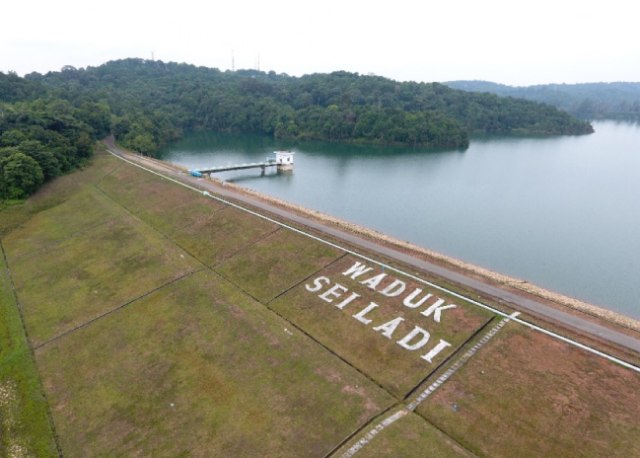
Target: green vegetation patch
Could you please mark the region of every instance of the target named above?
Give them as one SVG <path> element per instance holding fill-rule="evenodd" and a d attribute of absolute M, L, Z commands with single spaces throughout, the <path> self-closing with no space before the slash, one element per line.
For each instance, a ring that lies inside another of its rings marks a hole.
<path fill-rule="evenodd" d="M 43 395 L 35 363 L 29 348 L 12 288 L 8 270 L 3 256 L 0 252 L 0 456 L 7 457 L 38 456 L 57 456 L 53 430 L 48 418 L 47 403 Z"/>
<path fill-rule="evenodd" d="M 36 352 L 65 455 L 216 456 L 323 456 L 350 433 L 390 406 L 394 399 L 363 376 L 304 335 L 287 327 L 288 323 L 211 271 L 193 274 L 41 348 Z"/>
<path fill-rule="evenodd" d="M 206 265 L 212 266 L 233 255 L 278 229 L 277 225 L 261 219 L 203 196 L 199 197 L 192 191 L 135 167 L 124 166 L 108 176 L 100 183 L 100 187 L 112 198 L 140 218 L 168 236 L 183 248 Z"/>
<path fill-rule="evenodd" d="M 69 174 L 58 178 L 47 183 L 34 195 L 30 197 L 26 203 L 29 206 L 33 207 L 32 213 L 38 212 L 59 204 L 76 195 L 76 193 L 88 185 L 92 185 L 96 183 L 106 175 L 110 173 L 115 169 L 122 166 L 122 161 L 107 153 L 103 152 L 101 146 L 97 145 L 98 152 L 80 168 Z"/>
<path fill-rule="evenodd" d="M 110 116 L 108 112 L 104 113 L 105 124 L 101 132 L 93 126 L 87 115 L 92 111 L 87 101 L 85 106 L 90 109 L 82 113 L 65 100 L 58 98 L 60 94 L 41 97 L 44 88 L 31 94 L 19 92 L 15 96 L 16 103 L 12 104 L 5 103 L 6 90 L 13 92 L 11 88 L 20 83 L 14 78 L 8 79 L 0 72 L 0 148 L 0 202 L 5 199 L 23 199 L 34 193 L 45 182 L 82 166 L 93 154 L 95 140 L 107 134 L 109 128 Z"/>
<path fill-rule="evenodd" d="M 422 458 L 426 457 L 443 458 L 468 457 L 472 455 L 455 442 L 414 413 L 409 413 L 387 426 L 376 434 L 366 445 L 358 451 L 357 456 L 372 458 L 398 457 L 407 458 Z M 359 432 L 349 442 L 339 449 L 335 456 L 340 456 L 352 447 L 376 425 L 398 411 L 392 410 L 373 421 Z"/>
<path fill-rule="evenodd" d="M 536 332 L 513 325 L 507 325 L 479 352 L 429 398 L 419 406 L 417 412 L 446 433 L 478 454 L 489 456 L 508 456 L 517 451 L 518 456 L 640 456 L 640 445 L 637 440 L 640 435 L 640 374 L 610 363 L 601 358 Z"/>
<path fill-rule="evenodd" d="M 5 238 L 8 257 L 14 262 L 20 257 L 53 247 L 70 237 L 77 235 L 84 231 L 105 223 L 122 215 L 118 208 L 115 212 L 112 205 L 104 201 L 108 199 L 90 188 L 82 191 L 55 207 L 40 212 L 32 216 L 28 224 L 23 224 L 20 230 L 14 231 Z"/>
<path fill-rule="evenodd" d="M 108 173 L 115 167 L 121 165 L 121 161 L 109 155 L 98 153 L 82 168 L 69 175 L 48 182 L 34 195 L 25 201 L 12 202 L 1 209 L 0 226 L 0 235 L 5 235 L 24 224 L 33 216 L 43 211 L 61 204 L 75 195 L 88 184 L 96 183 L 102 176 Z"/>
<path fill-rule="evenodd" d="M 269 234 L 279 229 L 278 225 L 256 217 L 231 207 L 227 207 L 208 218 L 203 218 L 175 233 L 172 237 L 178 244 L 208 266 L 214 266 L 260 240 Z"/>
<path fill-rule="evenodd" d="M 340 251 L 327 245 L 312 240 L 307 237 L 288 230 L 279 230 L 274 233 L 242 251 L 217 267 L 216 271 L 262 302 L 267 303 L 281 293 L 294 286 L 342 255 Z"/>
<path fill-rule="evenodd" d="M 5 202 L 4 206 L 0 207 L 0 237 L 6 235 L 29 219 L 29 214 L 25 207 L 24 201 L 15 201 L 8 204 Z"/>
<path fill-rule="evenodd" d="M 208 219 L 224 206 L 216 201 L 205 197 L 197 198 L 193 191 L 178 185 L 134 166 L 124 165 L 101 180 L 99 187 L 120 204 L 139 217 L 165 234 L 172 234 L 183 228 L 197 224 L 203 219 Z"/>
<path fill-rule="evenodd" d="M 64 240 L 50 249 L 45 249 L 10 262 L 14 275 L 17 291 L 23 306 L 25 318 L 32 344 L 38 345 L 57 335 L 80 325 L 198 268 L 199 264 L 186 253 L 176 247 L 156 232 L 128 215 L 114 204 L 104 200 L 103 204 L 112 206 L 111 212 L 120 211 L 120 217 L 88 229 Z M 40 221 L 36 217 L 24 226 L 26 234 L 34 234 L 41 229 L 31 229 Z M 52 237 L 45 230 L 40 232 L 43 244 Z M 7 251 L 12 252 L 11 242 L 19 238 L 7 240 Z M 81 221 L 87 221 L 80 211 L 76 216 Z M 63 216 L 67 215 L 67 210 L 63 205 L 60 209 Z M 55 219 L 55 209 L 48 216 Z M 37 245 L 38 239 L 32 238 Z"/>
<path fill-rule="evenodd" d="M 491 319 L 491 314 L 476 307 L 467 305 L 418 283 L 352 257 L 347 256 L 302 283 L 271 303 L 271 307 L 398 396 L 404 396 Z"/>

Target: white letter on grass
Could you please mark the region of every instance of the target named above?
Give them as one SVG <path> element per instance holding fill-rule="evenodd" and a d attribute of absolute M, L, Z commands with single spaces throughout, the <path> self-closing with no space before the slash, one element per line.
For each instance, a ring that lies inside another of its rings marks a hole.
<path fill-rule="evenodd" d="M 410 332 L 403 338 L 396 343 L 406 349 L 410 351 L 416 350 L 424 346 L 428 341 L 430 337 L 430 333 L 423 329 L 416 325 L 413 330 Z M 414 339 L 419 335 L 422 335 L 415 343 L 409 343 Z"/>
<path fill-rule="evenodd" d="M 401 317 L 398 317 L 390 321 L 379 326 L 373 328 L 373 330 L 378 332 L 383 331 L 381 334 L 389 339 L 391 339 L 393 333 L 401 322 L 405 319 Z"/>
<path fill-rule="evenodd" d="M 432 359 L 443 350 L 448 347 L 452 345 L 451 344 L 441 339 L 439 343 L 432 349 L 426 354 L 421 356 L 422 359 L 424 359 L 430 363 L 432 363 Z"/>
<path fill-rule="evenodd" d="M 364 324 L 368 324 L 373 320 L 366 318 L 365 319 L 366 314 L 378 307 L 379 307 L 379 305 L 374 303 L 375 302 L 371 302 L 367 307 L 356 314 L 352 315 L 355 319 Z"/>
<path fill-rule="evenodd" d="M 312 286 L 308 284 L 304 285 L 308 292 L 316 292 L 323 288 L 322 283 L 329 284 L 330 282 L 329 278 L 322 276 L 320 276 L 313 280 L 313 284 L 316 286 Z"/>
<path fill-rule="evenodd" d="M 412 293 L 405 297 L 403 304 L 410 308 L 416 308 L 420 306 L 427 300 L 433 295 L 431 294 L 427 294 L 417 302 L 412 302 L 412 300 L 418 296 L 423 290 L 417 287 Z"/>
<path fill-rule="evenodd" d="M 341 296 L 341 295 L 348 290 L 347 288 L 337 283 L 329 289 L 320 295 L 319 294 L 319 298 L 329 303 L 333 302 L 333 298 L 337 298 Z"/>
<path fill-rule="evenodd" d="M 347 305 L 357 298 L 361 296 L 353 291 L 350 296 L 335 306 L 336 307 L 340 309 L 344 309 Z"/>
<path fill-rule="evenodd" d="M 382 273 L 360 282 L 362 284 L 373 290 L 377 289 L 376 288 L 387 275 L 386 273 Z"/>
<path fill-rule="evenodd" d="M 393 282 L 380 291 L 380 295 L 381 294 L 388 297 L 394 297 L 398 296 L 405 290 L 406 286 L 405 282 L 401 281 L 402 280 L 395 279 Z"/>
<path fill-rule="evenodd" d="M 358 277 L 372 270 L 372 267 L 368 267 L 363 263 L 355 262 L 351 267 L 342 273 L 343 275 L 348 276 L 355 280 Z"/>
<path fill-rule="evenodd" d="M 434 320 L 439 323 L 441 319 L 441 315 L 442 311 L 456 307 L 456 304 L 450 304 L 445 306 L 441 305 L 445 302 L 443 299 L 438 299 L 435 303 L 430 306 L 425 310 L 421 312 L 421 315 L 428 317 L 433 313 L 434 315 Z"/>

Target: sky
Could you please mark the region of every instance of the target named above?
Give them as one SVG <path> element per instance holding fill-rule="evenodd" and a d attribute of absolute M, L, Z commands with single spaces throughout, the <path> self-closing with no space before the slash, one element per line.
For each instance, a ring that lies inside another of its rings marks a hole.
<path fill-rule="evenodd" d="M 551 83 L 640 81 L 640 3 L 636 0 L 418 0 L 352 1 L 346 0 L 298 1 L 282 0 L 184 0 L 167 2 L 162 0 L 113 0 L 97 2 L 93 0 L 16 0 L 4 2 L 0 12 L 0 72 L 14 71 L 21 75 L 32 72 L 58 71 L 64 65 L 79 67 L 97 66 L 110 60 L 133 57 L 179 62 L 222 69 L 256 68 L 294 75 L 341 70 L 383 76 L 403 81 L 487 80 L 516 86 Z"/>

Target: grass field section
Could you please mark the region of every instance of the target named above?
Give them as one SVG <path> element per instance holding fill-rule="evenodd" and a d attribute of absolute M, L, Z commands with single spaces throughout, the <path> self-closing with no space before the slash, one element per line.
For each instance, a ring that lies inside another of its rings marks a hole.
<path fill-rule="evenodd" d="M 640 445 L 637 440 L 640 435 L 640 404 L 638 400 L 638 377 L 636 373 L 529 330 L 510 324 L 501 331 L 481 351 L 417 408 L 418 413 L 477 454 L 489 456 L 504 455 L 517 450 L 520 456 L 561 456 L 570 452 L 574 456 L 640 456 Z"/>
<path fill-rule="evenodd" d="M 277 296 L 284 293 L 290 288 L 295 286 L 343 255 L 336 249 L 308 239 L 301 235 L 285 230 L 279 230 L 256 243 L 249 248 L 217 266 L 215 270 L 264 303 L 268 303 Z"/>
<path fill-rule="evenodd" d="M 418 458 L 426 456 L 437 458 L 473 457 L 473 455 L 450 438 L 414 413 L 408 413 L 392 423 L 385 424 L 384 419 L 393 416 L 397 409 L 392 409 L 387 413 L 383 414 L 382 419 L 377 418 L 364 428 L 361 435 L 356 436 L 340 448 L 333 456 L 345 458 L 355 456 L 378 458 L 391 457 Z"/>
<path fill-rule="evenodd" d="M 272 308 L 308 332 L 325 345 L 398 396 L 404 396 L 488 322 L 490 315 L 478 308 L 462 304 L 436 292 L 432 292 L 410 280 L 396 275 L 388 275 L 378 268 L 366 265 L 353 256 L 345 256 L 269 304 Z M 447 345 L 429 361 L 421 358 L 442 343 Z M 356 264 L 363 274 L 348 273 Z M 400 343 L 413 333 L 415 337 L 407 339 L 403 347 Z M 418 346 L 425 339 L 424 345 Z"/>
<path fill-rule="evenodd" d="M 518 323 L 506 304 L 498 304 L 505 313 L 487 310 L 452 292 L 421 280 L 421 273 L 396 263 L 377 263 L 375 253 L 348 251 L 318 235 L 307 237 L 302 224 L 293 228 L 243 210 L 230 201 L 215 200 L 100 151 L 85 168 L 52 181 L 27 201 L 0 209 L 0 456 L 142 456 L 333 457 L 602 456 L 621 457 L 640 456 L 640 374 Z"/>
<path fill-rule="evenodd" d="M 0 455 L 10 457 L 34 456 L 51 457 L 58 455 L 55 440 L 55 433 L 48 412 L 49 407 L 43 391 L 35 361 L 27 340 L 19 309 L 13 289 L 11 274 L 5 260 L 4 251 L 0 249 L 0 304 Z"/>
<path fill-rule="evenodd" d="M 365 423 L 393 401 L 392 397 L 301 333 L 287 329 L 289 324 L 212 272 L 200 272 L 160 290 L 82 329 L 38 350 L 37 356 L 51 400 L 53 413 L 60 428 L 63 449 L 73 456 L 109 454 L 174 456 L 187 453 L 202 456 L 322 456 L 348 432 Z"/>
<path fill-rule="evenodd" d="M 196 199 L 192 191 L 176 186 L 171 185 L 165 180 L 134 167 L 130 167 L 125 163 L 118 163 L 117 168 L 100 180 L 97 187 L 126 209 L 165 234 L 169 235 L 187 227 L 209 218 L 225 206 L 209 199 Z"/>
<path fill-rule="evenodd" d="M 56 243 L 49 243 L 48 249 L 40 249 L 32 254 L 18 258 L 12 265 L 16 278 L 16 288 L 24 309 L 25 319 L 32 342 L 36 346 L 60 334 L 70 330 L 177 278 L 199 268 L 199 264 L 186 253 L 168 242 L 154 231 L 140 224 L 108 200 L 103 204 L 112 210 L 113 220 L 93 226 L 90 221 L 82 221 L 92 229 L 77 233 Z M 40 227 L 38 219 L 34 218 L 25 225 L 27 233 L 32 226 Z M 7 238 L 6 243 L 8 253 L 13 251 L 12 238 Z M 57 207 L 46 211 L 48 217 L 55 218 Z M 75 205 L 73 199 L 61 205 L 63 215 L 67 205 Z M 50 236 L 45 234 L 35 246 L 43 244 L 42 238 L 49 240 Z M 84 219 L 84 213 L 80 212 L 79 217 Z M 51 293 L 55 284 L 55 294 Z"/>

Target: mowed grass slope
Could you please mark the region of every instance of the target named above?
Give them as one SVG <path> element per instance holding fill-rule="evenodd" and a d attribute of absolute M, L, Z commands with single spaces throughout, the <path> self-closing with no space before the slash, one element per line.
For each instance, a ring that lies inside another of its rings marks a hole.
<path fill-rule="evenodd" d="M 9 455 L 14 444 L 37 456 L 56 455 L 56 444 L 65 456 L 309 456 L 340 455 L 390 413 L 398 411 L 442 374 L 497 321 L 495 316 L 413 280 L 192 191 L 105 154 L 97 154 L 91 167 L 55 180 L 23 205 L 0 211 L 0 234 L 7 259 L 0 295 L 0 394 L 11 391 L 10 402 L 0 403 L 1 427 L 0 455 Z M 638 375 L 511 323 L 416 409 L 377 434 L 357 456 L 638 456 Z M 23 313 L 26 336 L 16 302 L 7 288 L 11 272 Z"/>
<path fill-rule="evenodd" d="M 332 264 L 270 303 L 270 307 L 293 322 L 371 377 L 398 397 L 403 397 L 437 368 L 439 364 L 458 349 L 491 319 L 490 314 L 478 308 L 461 303 L 402 276 L 391 274 L 386 276 L 376 292 L 362 282 L 380 275 L 386 275 L 381 268 L 369 266 L 370 271 L 354 279 L 344 273 L 361 260 L 349 254 Z M 413 309 L 403 305 L 403 296 L 386 297 L 378 291 L 396 279 L 403 281 L 407 285 L 404 293 L 409 294 L 417 289 L 421 291 L 415 302 L 429 295 L 433 295 L 422 305 Z M 411 351 L 401 347 L 397 342 L 418 326 L 430 333 L 428 344 L 423 348 Z M 455 307 L 442 311 L 438 322 L 434 314 L 425 316 L 420 313 L 428 309 L 437 299 L 441 297 L 445 304 L 455 304 Z M 449 345 L 431 363 L 420 357 L 443 338 Z M 384 324 L 397 319 L 401 320 L 392 332 L 385 333 Z M 355 317 L 372 302 L 378 305 L 359 320 Z M 318 291 L 311 292 L 308 288 L 316 289 L 315 278 L 324 277 L 328 279 Z M 357 293 L 357 298 L 340 309 L 336 306 L 348 298 Z M 327 294 L 328 290 L 338 284 L 347 290 L 338 289 L 334 294 Z"/>
<path fill-rule="evenodd" d="M 594 355 L 515 324 L 509 324 L 473 358 L 437 391 L 418 407 L 417 411 L 440 429 L 475 453 L 484 456 L 503 456 L 514 455 L 526 457 L 553 456 L 625 457 L 640 456 L 640 375 Z"/>
<path fill-rule="evenodd" d="M 381 430 L 377 430 L 375 434 L 364 447 L 360 448 L 356 456 L 372 458 L 399 457 L 419 457 L 442 458 L 473 457 L 473 455 L 445 434 L 438 430 L 415 413 L 409 413 Z M 363 435 L 373 430 L 373 426 L 379 424 L 381 419 L 398 412 L 393 409 L 380 418 L 375 419 L 371 424 L 364 428 L 361 434 L 356 436 L 339 449 L 334 456 L 341 456 L 353 447 L 357 447 L 358 442 Z"/>
<path fill-rule="evenodd" d="M 100 321 L 38 350 L 37 356 L 60 432 L 62 448 L 72 456 L 104 455 L 207 456 L 320 456 L 326 453 L 348 433 L 388 406 L 393 400 L 389 395 L 299 332 L 288 329 L 288 324 L 213 272 L 200 272 L 160 290 Z"/>
<path fill-rule="evenodd" d="M 216 271 L 232 281 L 251 295 L 264 303 L 268 303 L 277 296 L 288 290 L 291 286 L 298 285 L 311 275 L 317 272 L 343 255 L 339 250 L 312 240 L 304 236 L 285 229 L 281 229 L 256 243 L 237 255 L 216 267 Z"/>
<path fill-rule="evenodd" d="M 37 346 L 52 338 L 98 317 L 202 266 L 185 252 L 170 244 L 156 231 L 141 224 L 94 188 L 88 191 L 92 198 L 72 198 L 56 207 L 46 210 L 26 223 L 21 230 L 7 236 L 4 242 L 10 259 L 16 287 L 24 310 L 26 324 L 33 344 Z M 65 238 L 60 233 L 65 224 L 71 228 Z M 33 251 L 27 250 L 32 245 Z"/>
<path fill-rule="evenodd" d="M 298 237 L 278 233 L 278 226 L 253 221 L 247 215 L 190 192 L 177 200 L 162 195 L 181 194 L 183 189 L 158 177 L 142 175 L 137 191 L 152 201 L 135 200 L 126 184 L 137 183 L 116 158 L 105 159 L 111 165 L 82 184 L 59 200 L 33 212 L 3 238 L 29 333 L 63 454 L 70 456 L 133 455 L 179 456 L 280 456 L 323 455 L 394 402 L 394 397 L 231 282 L 207 267 L 229 259 L 225 273 L 250 290 L 245 281 L 253 276 L 267 288 L 255 295 L 266 300 L 285 291 L 334 260 L 340 254 L 321 245 L 307 245 Z M 273 258 L 267 270 L 253 271 L 233 257 L 252 252 L 250 247 L 272 234 L 286 255 L 279 261 Z M 307 254 L 308 260 L 287 268 L 296 258 L 289 253 Z M 185 241 L 202 261 L 181 248 L 176 240 Z M 181 202 L 181 218 L 166 217 Z M 207 237 L 213 227 L 216 237 Z"/>
<path fill-rule="evenodd" d="M 2 253 L 0 253 L 0 456 L 12 457 L 33 456 L 57 456 L 53 429 L 48 417 L 48 407 L 21 320 L 18 306 L 13 293 L 10 276 Z"/>
<path fill-rule="evenodd" d="M 34 196 L 24 203 L 7 208 L 0 212 L 0 235 L 3 239 L 0 261 L 0 456 L 15 457 L 32 456 L 41 457 L 58 456 L 53 425 L 49 419 L 47 402 L 19 311 L 20 306 L 14 296 L 11 273 L 5 262 L 4 237 L 25 228 L 24 224 L 41 212 L 61 204 L 82 192 L 86 185 L 109 171 L 116 165 L 111 158 L 100 154 L 92 162 L 91 166 L 78 171 L 71 175 L 47 184 Z M 65 237 L 58 228 L 52 227 L 50 232 L 44 230 L 41 240 L 43 246 L 56 237 Z M 30 248 L 29 244 L 16 243 L 16 250 L 19 244 L 26 252 L 37 247 Z"/>
<path fill-rule="evenodd" d="M 212 199 L 198 198 L 194 192 L 171 183 L 145 171 L 125 164 L 101 180 L 99 188 L 125 208 L 162 233 L 166 235 L 206 265 L 213 266 L 278 229 L 279 226 L 224 205 Z"/>
<path fill-rule="evenodd" d="M 118 166 L 98 182 L 98 187 L 120 205 L 161 232 L 167 235 L 172 235 L 184 228 L 195 224 L 202 219 L 209 219 L 218 211 L 226 206 L 210 199 L 197 198 L 193 191 L 176 185 L 155 175 L 125 163 L 118 161 Z"/>

